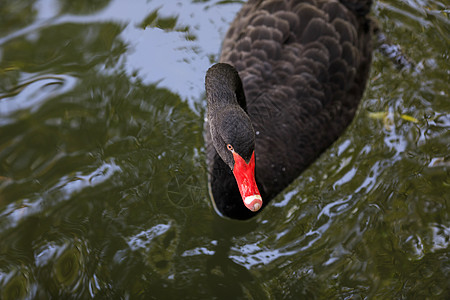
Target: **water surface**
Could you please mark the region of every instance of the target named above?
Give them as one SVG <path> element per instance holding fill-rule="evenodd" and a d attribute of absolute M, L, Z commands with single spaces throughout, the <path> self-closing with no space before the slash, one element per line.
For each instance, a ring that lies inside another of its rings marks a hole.
<path fill-rule="evenodd" d="M 224 220 L 216 215 L 209 202 L 202 131 L 205 107 L 203 81 L 206 69 L 219 58 L 220 44 L 232 19 L 242 4 L 231 1 L 81 1 L 47 0 L 33 1 L 1 0 L 0 17 L 0 299 L 120 299 L 196 299 L 360 299 L 447 299 L 450 295 L 450 217 L 450 141 L 449 60 L 450 36 L 449 3 L 443 0 L 376 1 L 372 12 L 391 43 L 399 47 L 411 66 L 400 68 L 387 56 L 376 51 L 368 88 L 355 120 L 338 141 L 257 217 L 247 222 Z"/>

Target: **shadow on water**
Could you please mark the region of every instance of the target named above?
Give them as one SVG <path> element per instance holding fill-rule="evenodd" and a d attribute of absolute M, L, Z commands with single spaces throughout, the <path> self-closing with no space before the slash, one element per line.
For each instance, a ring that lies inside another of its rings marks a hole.
<path fill-rule="evenodd" d="M 232 299 L 250 297 L 255 297 L 258 299 L 268 299 L 268 295 L 266 294 L 263 286 L 254 275 L 248 269 L 234 261 L 230 256 L 231 249 L 234 246 L 233 239 L 241 237 L 257 229 L 258 224 L 253 221 L 242 222 L 224 219 L 215 217 L 212 224 L 213 236 L 218 237 L 213 249 L 214 253 L 206 262 L 207 272 L 210 273 L 210 278 L 206 287 L 211 291 L 207 294 L 214 295 L 219 299 Z"/>
<path fill-rule="evenodd" d="M 174 93 L 181 87 L 147 81 L 155 75 L 182 79 L 180 85 L 185 86 L 181 65 L 190 59 L 172 60 L 173 38 L 190 43 L 183 49 L 192 57 L 206 57 L 205 70 L 217 54 L 204 41 L 193 11 L 201 11 L 206 24 L 215 30 L 220 18 L 223 23 L 218 31 L 224 33 L 232 16 L 206 16 L 236 4 L 221 2 L 170 3 L 166 1 L 136 2 L 147 10 L 127 22 L 110 17 L 126 12 L 120 1 L 8 1 L 0 5 L 0 299 L 88 299 L 136 298 L 155 299 L 252 299 L 393 298 L 432 297 L 444 300 L 449 294 L 449 163 L 449 69 L 448 10 L 438 1 L 425 1 L 427 5 L 419 5 L 414 1 L 376 1 L 374 13 L 391 41 L 402 49 L 413 64 L 414 68 L 398 70 L 389 59 L 376 51 L 369 88 L 355 120 L 343 136 L 264 211 L 253 220 L 240 222 L 222 219 L 214 213 L 208 202 L 203 140 L 203 66 L 192 65 L 187 77 L 200 83 L 189 94 L 198 94 L 197 100 Z M 174 64 L 165 71 L 146 65 L 132 54 L 152 53 Z M 150 32 L 159 38 L 167 37 L 154 48 L 139 49 L 139 40 Z M 130 63 L 139 60 L 143 68 L 130 70 Z"/>

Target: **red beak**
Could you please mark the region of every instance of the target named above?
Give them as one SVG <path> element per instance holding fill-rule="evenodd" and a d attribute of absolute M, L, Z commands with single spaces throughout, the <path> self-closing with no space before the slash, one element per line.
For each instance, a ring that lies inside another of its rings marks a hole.
<path fill-rule="evenodd" d="M 237 182 L 241 196 L 243 200 L 245 206 L 250 210 L 254 212 L 258 211 L 262 206 L 262 199 L 256 184 L 254 172 L 255 168 L 255 156 L 253 152 L 250 160 L 248 164 L 245 161 L 240 155 L 233 151 L 233 155 L 235 163 L 233 169 L 233 173 Z"/>

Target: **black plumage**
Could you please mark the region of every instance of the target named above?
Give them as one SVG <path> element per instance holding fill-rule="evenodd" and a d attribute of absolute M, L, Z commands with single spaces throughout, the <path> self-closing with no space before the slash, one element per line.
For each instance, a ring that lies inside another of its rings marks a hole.
<path fill-rule="evenodd" d="M 220 63 L 211 67 L 206 76 L 206 89 L 208 101 L 208 113 L 205 132 L 211 194 L 217 210 L 224 216 L 237 219 L 246 219 L 256 215 L 244 206 L 232 172 L 233 164 L 225 146 L 231 141 L 223 141 L 223 135 L 232 140 L 237 152 L 247 160 L 254 147 L 256 160 L 256 181 L 265 205 L 289 184 L 328 147 L 339 137 L 352 120 L 365 88 L 370 67 L 372 48 L 370 19 L 367 15 L 372 1 L 343 0 L 339 1 L 308 0 L 304 1 L 294 0 L 250 0 L 242 8 L 231 25 L 223 43 Z M 238 140 L 243 142 L 237 146 Z"/>

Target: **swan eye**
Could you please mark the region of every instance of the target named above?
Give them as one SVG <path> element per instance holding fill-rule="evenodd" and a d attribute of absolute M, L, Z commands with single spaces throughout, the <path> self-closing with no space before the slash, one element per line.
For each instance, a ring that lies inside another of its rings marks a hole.
<path fill-rule="evenodd" d="M 232 152 L 234 151 L 234 149 L 231 144 L 227 144 L 227 149 Z"/>

